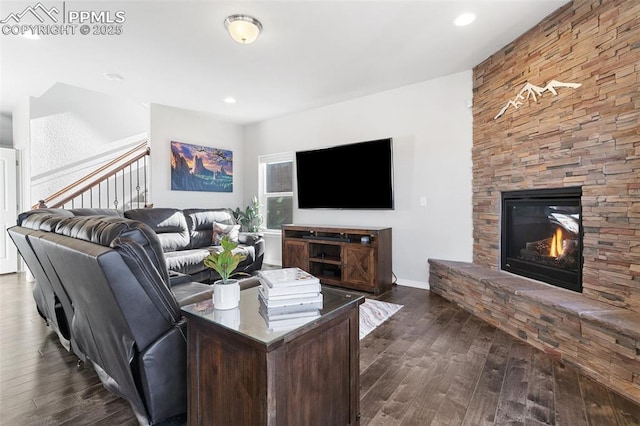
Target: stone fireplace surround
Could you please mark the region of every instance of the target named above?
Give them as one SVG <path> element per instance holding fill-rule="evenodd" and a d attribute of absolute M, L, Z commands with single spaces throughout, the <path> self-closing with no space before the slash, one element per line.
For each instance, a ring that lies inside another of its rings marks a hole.
<path fill-rule="evenodd" d="M 640 68 L 640 2 L 629 0 L 595 1 L 572 1 L 474 68 L 473 199 L 474 248 L 473 263 L 431 261 L 431 288 L 493 324 L 566 362 L 631 399 L 640 402 Z M 564 290 L 500 272 L 500 199 L 502 191 L 582 186 L 583 264 L 582 275 L 583 293 L 571 304 L 562 298 Z M 537 98 L 525 100 L 518 109 L 510 108 L 496 120 L 496 113 L 528 82 L 541 86 L 553 80 L 580 83 L 580 88 L 558 88 L 556 97 L 547 92 Z"/>

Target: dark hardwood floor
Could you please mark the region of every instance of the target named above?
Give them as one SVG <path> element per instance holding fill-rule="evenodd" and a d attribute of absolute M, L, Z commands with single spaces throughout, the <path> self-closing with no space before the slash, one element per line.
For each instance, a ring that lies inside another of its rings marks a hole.
<path fill-rule="evenodd" d="M 405 305 L 394 316 L 361 341 L 361 401 L 362 425 L 602 425 L 640 425 L 640 406 L 566 367 L 551 360 L 548 356 L 492 327 L 438 296 L 427 291 L 403 287 L 395 287 L 379 299 Z M 37 314 L 31 292 L 32 285 L 25 281 L 22 274 L 0 275 L 0 425 L 136 425 L 137 421 L 127 403 L 106 391 L 91 368 L 77 368 L 75 357 L 62 348 L 56 335 L 46 326 Z"/>

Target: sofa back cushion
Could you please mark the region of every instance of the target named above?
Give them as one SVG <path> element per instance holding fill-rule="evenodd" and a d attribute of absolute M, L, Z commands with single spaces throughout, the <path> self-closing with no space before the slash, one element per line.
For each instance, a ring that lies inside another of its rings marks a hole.
<path fill-rule="evenodd" d="M 70 214 L 60 214 L 57 212 L 49 212 L 48 209 L 41 209 L 41 211 L 36 210 L 20 214 L 18 220 L 19 225 L 26 228 L 38 231 L 54 232 L 59 222 L 66 218 L 74 217 Z M 70 212 L 66 211 L 64 212 L 68 213 Z"/>
<path fill-rule="evenodd" d="M 185 216 L 181 210 L 172 208 L 144 208 L 128 210 L 124 213 L 126 218 L 139 221 L 144 223 L 152 229 L 157 235 L 161 245 L 163 252 L 171 252 L 190 248 L 190 235 Z"/>
<path fill-rule="evenodd" d="M 68 210 L 75 216 L 90 216 L 94 215 L 109 216 L 115 216 L 122 217 L 124 216 L 123 211 L 118 209 L 102 208 L 76 208 Z"/>
<path fill-rule="evenodd" d="M 110 246 L 117 237 L 126 237 L 135 241 L 142 246 L 163 280 L 169 284 L 168 271 L 160 242 L 155 232 L 143 223 L 116 216 L 73 216 L 69 217 L 45 212 L 41 214 L 33 214 L 23 219 L 22 226 L 29 229 L 44 231 L 86 241 L 106 247 Z"/>
<path fill-rule="evenodd" d="M 184 209 L 183 211 L 190 231 L 191 245 L 191 249 L 207 247 L 213 245 L 214 222 L 225 225 L 235 225 L 236 223 L 232 210 L 228 208 L 221 208 L 217 209 Z"/>
<path fill-rule="evenodd" d="M 44 209 L 35 209 L 20 213 L 17 220 L 17 224 L 20 225 L 31 216 L 36 215 L 48 214 L 52 216 L 70 217 L 74 215 L 71 211 L 63 209 L 52 209 L 46 208 Z"/>

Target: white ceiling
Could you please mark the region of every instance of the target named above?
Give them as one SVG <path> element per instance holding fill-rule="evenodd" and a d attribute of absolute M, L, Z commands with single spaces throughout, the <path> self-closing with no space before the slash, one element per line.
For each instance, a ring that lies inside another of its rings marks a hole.
<path fill-rule="evenodd" d="M 145 103 L 157 103 L 213 113 L 227 121 L 249 123 L 382 91 L 470 69 L 535 25 L 568 1 L 560 0 L 381 1 L 304 0 L 274 1 L 175 1 L 100 1 L 96 2 L 44 1 L 45 6 L 57 5 L 68 10 L 125 11 L 126 22 L 122 23 L 123 35 L 47 35 L 36 41 L 12 35 L 0 35 L 0 111 L 11 111 L 20 100 L 30 96 L 42 96 L 56 81 Z M 223 25 L 224 18 L 233 13 L 251 14 L 262 22 L 264 31 L 253 45 L 241 45 L 231 40 Z M 14 2 L 3 0 L 0 4 L 0 19 L 36 4 L 38 0 Z M 475 12 L 478 20 L 466 27 L 455 27 L 452 22 L 461 12 Z M 124 81 L 107 81 L 103 73 L 119 73 Z M 228 95 L 237 98 L 237 104 L 229 105 L 223 101 Z"/>

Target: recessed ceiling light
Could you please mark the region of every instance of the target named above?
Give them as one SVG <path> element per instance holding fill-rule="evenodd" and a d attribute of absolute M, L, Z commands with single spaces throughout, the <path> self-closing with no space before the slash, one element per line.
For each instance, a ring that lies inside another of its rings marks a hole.
<path fill-rule="evenodd" d="M 457 26 L 465 26 L 471 24 L 476 19 L 476 15 L 472 13 L 465 13 L 460 15 L 454 20 L 454 24 Z"/>
<path fill-rule="evenodd" d="M 116 73 L 105 73 L 103 74 L 105 79 L 113 81 L 120 81 L 124 80 L 124 77 Z"/>
<path fill-rule="evenodd" d="M 228 104 L 232 104 L 236 103 L 236 99 L 232 97 L 226 97 L 224 100 L 224 102 Z"/>

